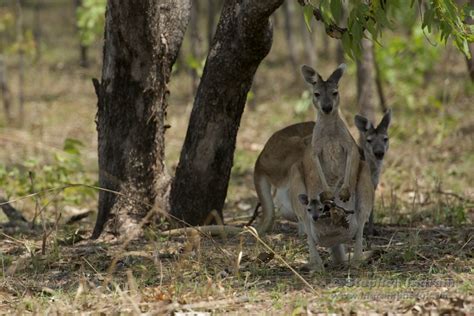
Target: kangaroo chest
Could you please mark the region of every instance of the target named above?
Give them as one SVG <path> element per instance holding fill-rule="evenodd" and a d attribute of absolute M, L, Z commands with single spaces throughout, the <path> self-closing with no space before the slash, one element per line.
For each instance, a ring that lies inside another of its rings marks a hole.
<path fill-rule="evenodd" d="M 329 186 L 334 186 L 340 183 L 344 177 L 346 164 L 347 153 L 342 144 L 338 142 L 326 142 L 320 149 L 318 156 L 325 176 Z"/>

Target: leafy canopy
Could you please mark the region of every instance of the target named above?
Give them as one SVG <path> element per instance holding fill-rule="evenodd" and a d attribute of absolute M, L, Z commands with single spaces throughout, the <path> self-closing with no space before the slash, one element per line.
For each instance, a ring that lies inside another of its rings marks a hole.
<path fill-rule="evenodd" d="M 413 10 L 417 10 L 420 16 L 422 30 L 439 34 L 440 40 L 445 43 L 450 37 L 460 51 L 469 56 L 468 43 L 474 41 L 474 25 L 470 25 L 465 21 L 469 18 L 474 20 L 474 8 L 468 4 L 461 6 L 456 5 L 453 0 L 413 0 L 409 2 L 405 0 L 373 0 L 369 1 L 359 0 L 297 0 L 303 7 L 304 18 L 309 29 L 312 17 L 324 23 L 328 35 L 335 38 L 341 39 L 345 52 L 352 58 L 358 57 L 361 52 L 361 39 L 370 38 L 376 42 L 381 38 L 383 29 L 388 28 L 393 28 L 393 24 L 398 12 L 404 10 L 408 6 Z M 348 14 L 344 15 L 344 10 L 347 10 Z M 346 27 L 340 27 L 342 23 Z"/>

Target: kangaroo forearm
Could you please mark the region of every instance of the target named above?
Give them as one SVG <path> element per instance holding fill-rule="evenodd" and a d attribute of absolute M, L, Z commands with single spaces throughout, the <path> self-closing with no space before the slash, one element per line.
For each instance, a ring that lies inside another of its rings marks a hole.
<path fill-rule="evenodd" d="M 317 155 L 315 158 L 316 170 L 317 176 L 322 187 L 323 191 L 330 191 L 330 189 L 328 185 L 322 168 L 319 157 Z"/>
<path fill-rule="evenodd" d="M 357 182 L 357 178 L 359 165 L 359 160 L 357 147 L 355 151 L 353 147 L 348 153 L 346 160 L 345 171 L 344 179 L 343 182 L 343 186 L 347 188 L 351 187 L 353 188 Z"/>

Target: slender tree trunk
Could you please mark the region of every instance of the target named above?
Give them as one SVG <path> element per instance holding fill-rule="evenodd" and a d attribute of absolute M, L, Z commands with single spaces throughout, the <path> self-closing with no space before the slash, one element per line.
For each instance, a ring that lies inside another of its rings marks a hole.
<path fill-rule="evenodd" d="M 468 45 L 470 54 L 470 58 L 466 57 L 467 68 L 471 81 L 474 82 L 474 42 L 473 42 L 468 43 Z M 466 23 L 471 26 L 474 24 L 474 19 L 470 16 L 468 16 L 466 20 Z"/>
<path fill-rule="evenodd" d="M 321 31 L 322 47 L 322 49 L 320 53 L 322 57 L 323 58 L 327 60 L 331 59 L 330 58 L 330 39 L 323 27 L 320 27 Z"/>
<path fill-rule="evenodd" d="M 299 20 L 300 20 L 301 31 L 303 39 L 306 58 L 308 63 L 314 67 L 316 64 L 316 52 L 314 46 L 313 40 L 311 35 L 312 35 L 308 29 L 304 20 L 304 18 L 300 18 Z"/>
<path fill-rule="evenodd" d="M 196 225 L 204 223 L 211 211 L 216 210 L 221 218 L 233 161 L 237 133 L 249 89 L 258 66 L 270 50 L 272 42 L 272 29 L 269 16 L 282 4 L 283 0 L 252 1 L 238 0 L 227 0 L 224 4 L 219 22 L 206 63 L 194 103 L 186 136 L 170 195 L 171 213 L 192 225 Z"/>
<path fill-rule="evenodd" d="M 383 113 L 387 112 L 387 106 L 385 94 L 383 87 L 383 84 L 381 76 L 380 68 L 376 58 L 375 44 L 372 45 L 373 53 L 373 57 L 375 76 L 375 80 L 377 92 L 379 99 L 380 106 Z"/>
<path fill-rule="evenodd" d="M 107 4 L 102 76 L 101 82 L 94 80 L 98 101 L 97 124 L 98 135 L 99 175 L 99 187 L 119 192 L 120 196 L 102 190 L 99 194 L 99 212 L 92 238 L 98 238 L 107 222 L 106 228 L 113 233 L 126 236 L 137 231 L 137 226 L 152 209 L 166 210 L 163 195 L 167 189 L 168 180 L 164 165 L 164 137 L 168 90 L 167 84 L 170 76 L 172 66 L 176 59 L 189 20 L 191 7 L 190 0 L 143 0 L 139 1 L 109 0 Z"/>
<path fill-rule="evenodd" d="M 296 48 L 293 33 L 292 26 L 291 3 L 289 0 L 285 0 L 283 5 L 284 21 L 285 35 L 287 43 L 287 47 L 290 61 L 293 69 L 297 69 L 298 63 L 297 65 Z"/>
<path fill-rule="evenodd" d="M 79 44 L 79 65 L 84 68 L 85 68 L 89 67 L 88 50 L 88 46 L 84 45 L 80 39 Z M 75 15 L 76 14 L 77 15 L 77 11 L 78 9 L 82 4 L 82 0 L 74 0 Z M 76 18 L 75 22 L 76 22 L 75 28 L 76 26 L 76 32 L 79 33 L 79 29 L 77 25 L 77 16 Z"/>
<path fill-rule="evenodd" d="M 18 99 L 19 105 L 18 103 L 19 108 L 18 119 L 19 125 L 22 126 L 24 122 L 24 73 L 25 67 L 24 62 L 25 64 L 24 38 L 24 34 L 23 15 L 21 1 L 17 0 L 16 4 L 17 8 L 17 23 L 16 27 L 17 35 L 17 42 L 19 43 L 18 58 L 18 68 L 19 66 L 18 75 L 19 75 L 18 80 Z"/>
<path fill-rule="evenodd" d="M 191 49 L 192 58 L 200 64 L 201 58 L 201 39 L 199 33 L 199 1 L 194 1 L 192 5 L 191 17 L 190 24 L 190 28 L 189 26 L 190 31 Z M 198 70 L 195 66 L 190 69 L 192 80 L 192 87 L 193 95 L 195 95 L 199 81 L 199 77 Z"/>
<path fill-rule="evenodd" d="M 474 42 L 470 42 L 469 44 L 468 42 L 469 53 L 470 51 L 470 57 L 465 57 L 466 61 L 467 69 L 469 75 L 472 82 L 474 82 Z M 468 4 L 472 7 L 473 5 L 473 0 L 458 0 L 455 2 L 459 5 L 458 6 L 462 7 Z M 473 19 L 472 15 L 467 14 L 465 18 L 465 22 L 467 25 L 472 27 L 474 23 L 474 19 Z"/>
<path fill-rule="evenodd" d="M 362 54 L 360 60 L 357 61 L 357 86 L 358 106 L 361 114 L 365 116 L 374 123 L 375 116 L 375 101 L 374 96 L 375 86 L 375 73 L 374 68 L 373 43 L 367 39 L 362 39 Z"/>
<path fill-rule="evenodd" d="M 42 35 L 41 12 L 41 0 L 35 0 L 34 7 L 34 21 L 33 34 L 35 42 L 35 60 L 38 61 L 40 60 L 42 51 L 41 43 Z"/>
<path fill-rule="evenodd" d="M 348 10 L 348 5 L 345 1 L 341 3 L 342 7 L 341 16 L 339 22 L 338 20 L 338 25 L 342 27 L 346 27 L 347 26 Z M 345 58 L 344 51 L 342 43 L 342 40 L 338 40 L 336 46 L 336 58 L 337 64 L 340 64 L 345 62 Z"/>
<path fill-rule="evenodd" d="M 7 124 L 11 124 L 12 120 L 11 109 L 11 94 L 10 90 L 8 86 L 8 81 L 7 68 L 2 55 L 0 55 L 0 91 L 2 95 L 3 106 L 5 115 L 6 122 Z"/>

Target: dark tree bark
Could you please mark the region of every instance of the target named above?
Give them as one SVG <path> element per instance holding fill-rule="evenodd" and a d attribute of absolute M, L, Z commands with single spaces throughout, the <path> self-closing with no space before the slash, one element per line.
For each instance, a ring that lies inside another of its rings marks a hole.
<path fill-rule="evenodd" d="M 208 49 L 210 50 L 212 43 L 212 42 L 216 28 L 216 19 L 217 13 L 221 11 L 220 10 L 222 7 L 222 0 L 208 0 L 208 4 L 207 6 L 208 10 L 207 14 L 208 18 L 207 22 L 207 35 Z"/>
<path fill-rule="evenodd" d="M 207 34 L 208 46 L 209 50 L 210 50 L 214 34 L 215 26 L 215 0 L 208 0 L 208 25 Z"/>
<path fill-rule="evenodd" d="M 374 68 L 373 43 L 367 39 L 362 39 L 362 54 L 360 58 L 357 62 L 357 86 L 358 106 L 361 114 L 365 116 L 374 123 L 375 116 L 375 101 L 374 96 L 375 86 L 375 72 Z"/>
<path fill-rule="evenodd" d="M 103 61 L 102 80 L 94 82 L 98 99 L 97 126 L 98 133 L 99 177 L 99 187 L 119 192 L 120 196 L 102 190 L 99 194 L 99 212 L 92 238 L 98 238 L 107 222 L 107 230 L 125 237 L 137 231 L 136 227 L 152 208 L 165 210 L 163 194 L 166 190 L 168 181 L 164 165 L 164 135 L 168 90 L 167 86 L 172 66 L 176 59 L 189 20 L 191 7 L 190 0 L 145 0 L 137 1 L 109 0 L 107 4 Z"/>
<path fill-rule="evenodd" d="M 204 223 L 211 211 L 216 210 L 221 216 L 227 190 L 233 159 L 237 132 L 246 101 L 247 94 L 251 86 L 254 75 L 260 63 L 270 50 L 272 42 L 272 27 L 268 17 L 282 4 L 283 0 L 254 1 L 236 0 L 226 0 L 224 5 L 196 96 L 185 140 L 170 195 L 171 213 L 192 225 L 196 225 Z"/>
<path fill-rule="evenodd" d="M 292 23 L 291 6 L 291 2 L 289 0 L 285 1 L 282 7 L 284 15 L 284 23 L 285 35 L 287 43 L 287 47 L 290 61 L 293 69 L 297 69 L 298 65 L 296 59 L 297 59 L 296 54 L 296 47 L 293 34 Z"/>

